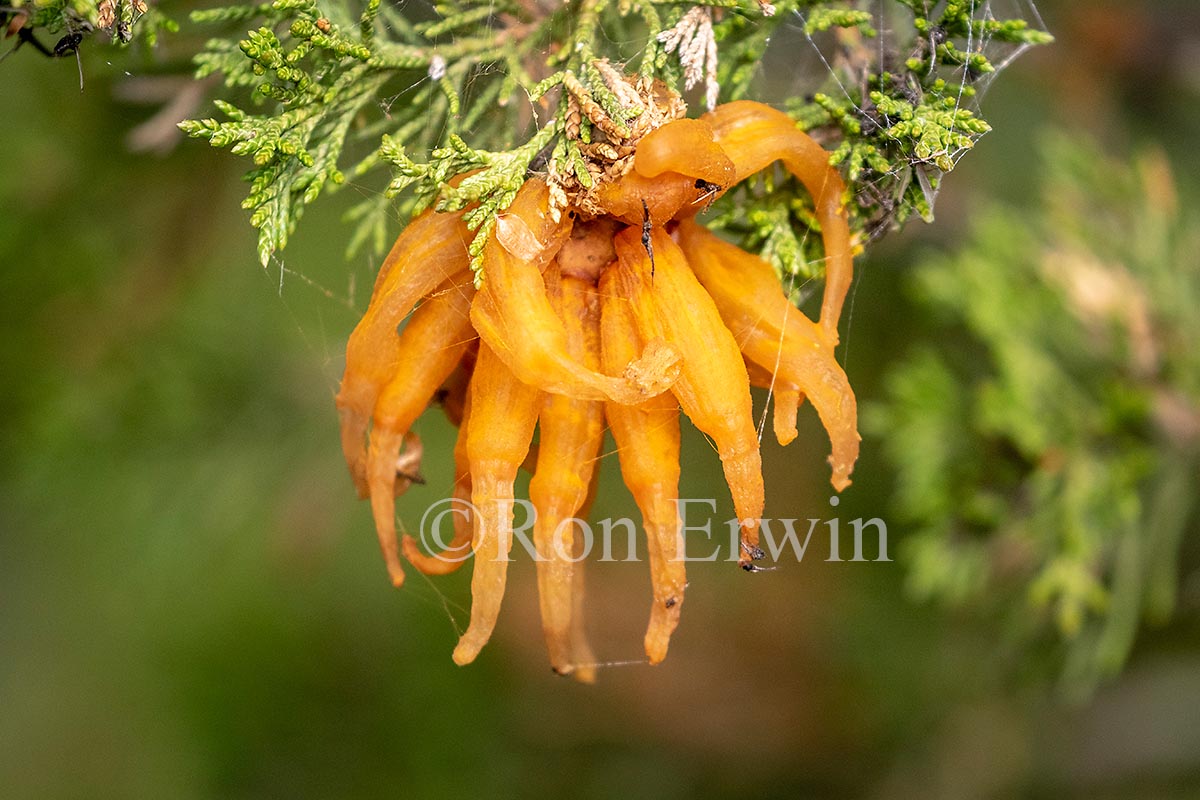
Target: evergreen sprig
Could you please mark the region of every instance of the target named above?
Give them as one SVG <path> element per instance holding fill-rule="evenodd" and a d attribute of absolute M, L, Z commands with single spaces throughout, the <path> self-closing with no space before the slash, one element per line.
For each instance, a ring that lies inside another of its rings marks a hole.
<path fill-rule="evenodd" d="M 803 32 L 830 67 L 823 84 L 810 95 L 788 99 L 784 105 L 801 126 L 832 149 L 831 163 L 841 170 L 853 197 L 850 206 L 852 228 L 860 247 L 898 227 L 915 215 L 931 222 L 940 181 L 991 127 L 978 114 L 977 87 L 1025 48 L 1053 41 L 1048 33 L 1031 27 L 1025 19 L 996 20 L 988 3 L 900 1 L 885 5 L 858 2 L 800 3 L 789 9 L 803 20 Z M 787 202 L 786 195 L 805 197 L 802 187 L 790 180 L 779 187 L 784 199 L 764 190 L 762 183 L 728 196 L 718 204 L 719 222 L 752 248 L 761 243 L 764 255 L 784 274 L 806 279 L 822 276 L 822 255 L 813 225 L 811 201 Z M 763 52 L 752 46 L 750 56 L 759 59 Z"/>
<path fill-rule="evenodd" d="M 247 31 L 235 48 L 228 37 L 215 37 L 197 61 L 199 75 L 222 72 L 228 85 L 249 95 L 221 108 L 229 119 L 184 122 L 186 132 L 255 159 L 246 206 L 260 231 L 259 252 L 264 262 L 287 241 L 305 207 L 327 186 L 367 179 L 383 166 L 394 172 L 353 210 L 351 245 L 383 250 L 394 201 L 406 215 L 432 204 L 444 209 L 471 206 L 471 227 L 483 234 L 529 172 L 547 168 L 591 182 L 579 146 L 591 133 L 585 117 L 577 136 L 567 136 L 567 91 L 582 88 L 609 119 L 616 134 L 628 129 L 639 109 L 620 100 L 597 69 L 603 63 L 683 89 L 702 84 L 709 103 L 752 95 L 770 38 L 801 23 L 805 37 L 817 37 L 833 65 L 820 92 L 787 105 L 801 125 L 828 143 L 854 194 L 853 225 L 860 243 L 900 224 L 914 212 L 929 219 L 939 179 L 988 128 L 974 111 L 972 83 L 995 68 L 990 56 L 1049 40 L 1022 20 L 992 20 L 985 4 L 946 3 L 937 18 L 926 15 L 924 3 L 893 0 L 882 18 L 877 2 L 721 0 L 575 0 L 559 5 L 443 0 L 431 6 L 396 5 L 375 0 L 278 0 L 269 4 L 196 11 L 195 20 Z M 782 272 L 806 278 L 822 275 L 819 237 L 813 236 L 811 202 L 793 181 L 766 188 L 762 181 L 722 200 L 717 218 L 749 245 L 759 244 Z M 880 30 L 897 31 L 881 49 L 868 43 Z M 454 187 L 450 180 L 468 168 L 484 171 Z M 715 64 L 708 56 L 709 37 L 717 50 Z"/>

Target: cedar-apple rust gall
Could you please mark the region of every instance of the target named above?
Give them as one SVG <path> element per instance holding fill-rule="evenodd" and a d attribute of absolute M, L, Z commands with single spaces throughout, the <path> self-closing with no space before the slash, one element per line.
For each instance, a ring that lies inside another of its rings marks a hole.
<path fill-rule="evenodd" d="M 489 640 L 499 615 L 513 542 L 525 536 L 535 557 L 543 628 L 554 671 L 591 679 L 578 665 L 594 663 L 583 632 L 583 558 L 614 539 L 588 520 L 606 429 L 614 438 L 621 474 L 641 513 L 641 521 L 619 520 L 624 542 L 640 527 L 653 590 L 644 648 L 650 663 L 662 662 L 683 607 L 687 560 L 731 560 L 750 573 L 790 549 L 801 556 L 829 524 L 763 519 L 764 491 L 759 436 L 751 404 L 751 386 L 766 388 L 774 405 L 774 434 L 782 445 L 797 439 L 796 416 L 805 399 L 812 404 L 829 438 L 831 484 L 839 492 L 848 486 L 859 449 L 856 400 L 836 353 L 839 319 L 853 273 L 845 187 L 826 152 L 783 113 L 758 103 L 740 100 L 689 120 L 677 96 L 654 80 L 625 78 L 609 65 L 596 64 L 612 94 L 641 112 L 629 123 L 612 119 L 577 86 L 571 112 L 591 123 L 588 143 L 573 142 L 584 162 L 573 175 L 530 174 L 486 236 L 480 276 L 472 273 L 464 211 L 421 213 L 400 236 L 380 270 L 368 309 L 349 339 L 345 374 L 337 397 L 344 455 L 359 493 L 370 500 L 379 542 L 393 584 L 404 582 L 403 558 L 424 574 L 447 575 L 472 556 L 471 619 L 452 656 L 457 664 L 470 663 Z M 777 161 L 806 187 L 825 251 L 825 285 L 818 319 L 811 320 L 792 304 L 770 264 L 713 235 L 694 218 L 716 197 Z M 447 506 L 431 506 L 422 542 L 397 536 L 394 499 L 412 486 L 423 452 L 412 425 L 430 405 L 440 406 L 459 431 L 453 454 L 455 476 Z M 679 497 L 681 412 L 715 444 L 738 519 L 708 526 L 708 549 L 700 548 L 703 528 L 687 525 L 689 503 Z M 862 560 L 863 538 L 878 537 L 877 560 L 887 560 L 886 527 L 879 519 L 853 525 L 853 560 Z M 528 500 L 514 496 L 514 483 L 521 468 L 532 472 Z M 836 531 L 829 540 L 831 555 L 846 552 Z"/>
<path fill-rule="evenodd" d="M 512 540 L 508 547 L 499 549 L 494 558 L 505 562 L 524 557 L 536 562 L 641 562 L 649 558 L 638 534 L 638 523 L 628 517 L 608 518 L 591 521 L 576 516 L 558 519 L 549 537 L 534 537 L 538 511 L 531 501 L 516 499 L 514 525 L 506 533 Z M 890 562 L 887 525 L 880 517 L 845 521 L 832 516 L 804 518 L 759 519 L 760 541 L 757 561 L 747 567 L 751 571 L 765 571 L 790 560 L 798 563 L 811 556 L 830 562 Z M 672 558 L 682 562 L 742 562 L 741 520 L 713 518 L 719 502 L 714 498 L 694 499 L 676 498 L 675 504 L 680 522 Z M 455 519 L 470 520 L 480 513 L 468 500 L 451 497 L 432 503 L 422 516 L 417 537 L 423 548 L 445 563 L 457 565 L 475 556 L 468 542 L 455 544 Z M 837 507 L 839 498 L 832 496 L 829 505 Z"/>

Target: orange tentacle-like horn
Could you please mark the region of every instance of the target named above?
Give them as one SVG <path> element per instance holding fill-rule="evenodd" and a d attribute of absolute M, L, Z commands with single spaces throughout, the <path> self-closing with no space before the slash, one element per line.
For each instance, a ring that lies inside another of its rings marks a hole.
<path fill-rule="evenodd" d="M 570 223 L 553 223 L 548 212 L 549 192 L 541 181 L 531 180 L 526 182 L 507 212 L 497 221 L 497 229 L 485 248 L 483 284 L 472 307 L 471 318 L 482 339 L 504 361 L 520 381 L 547 391 L 582 399 L 636 403 L 667 389 L 678 374 L 678 352 L 663 342 L 652 342 L 641 358 L 619 377 L 612 377 L 590 370 L 569 354 L 564 326 L 549 303 L 541 271 L 569 235 Z"/>
<path fill-rule="evenodd" d="M 454 662 L 461 665 L 472 662 L 490 637 L 497 620 L 506 586 L 508 555 L 511 548 L 514 501 L 513 486 L 517 473 L 528 452 L 541 402 L 541 392 L 517 379 L 499 357 L 482 343 L 471 383 L 471 411 L 468 423 L 467 446 L 472 485 L 474 566 L 471 585 L 472 599 L 470 622 L 453 653 Z"/>
<path fill-rule="evenodd" d="M 538 554 L 537 569 L 541 615 L 552 668 L 561 675 L 575 672 L 576 645 L 572 637 L 573 630 L 582 630 L 573 599 L 576 586 L 575 571 L 582 567 L 575 561 L 577 530 L 574 522 L 586 500 L 604 434 L 602 403 L 547 393 L 544 398 L 539 418 L 539 447 L 536 470 L 529 486 L 530 499 L 535 509 L 534 542 Z M 590 369 L 599 369 L 599 300 L 592 286 L 584 280 L 564 275 L 551 290 L 551 299 L 566 328 L 569 352 Z"/>
<path fill-rule="evenodd" d="M 454 369 L 475 337 L 470 327 L 468 313 L 472 292 L 467 273 L 462 273 L 460 282 L 450 281 L 443 285 L 444 290 L 422 304 L 415 313 L 399 338 L 400 346 L 389 383 L 380 395 L 375 407 L 366 468 L 369 493 L 377 532 L 393 584 L 399 586 L 403 581 L 394 517 L 398 459 L 402 443 L 413 424 L 428 405 L 437 390 Z"/>
<path fill-rule="evenodd" d="M 639 229 L 628 229 L 615 237 L 618 263 L 610 268 L 617 293 L 629 299 L 642 338 L 659 337 L 678 347 L 683 355 L 681 375 L 671 390 L 695 426 L 709 435 L 716 443 L 741 526 L 743 551 L 739 560 L 746 569 L 761 553 L 757 546 L 759 522 L 765 500 L 759 445 L 753 420 L 748 376 L 737 342 L 722 321 L 716 307 L 688 267 L 682 251 L 662 228 L 651 231 L 651 244 L 657 264 L 652 278 L 649 254 L 643 246 Z"/>
<path fill-rule="evenodd" d="M 770 264 L 724 241 L 695 223 L 685 220 L 678 229 L 679 240 L 694 273 L 714 301 L 725 324 L 737 340 L 746 358 L 774 375 L 786 393 L 797 388 L 813 403 L 831 440 L 832 483 L 839 491 L 846 487 L 859 451 L 856 400 L 845 372 L 836 361 L 833 343 L 826 339 L 820 328 L 790 303 Z M 795 412 L 800 397 L 781 393 L 776 399 L 776 429 L 795 429 Z M 784 424 L 784 414 L 791 414 L 790 425 Z"/>
<path fill-rule="evenodd" d="M 825 335 L 835 344 L 838 340 L 837 329 L 845 297 L 851 285 L 853 270 L 848 223 L 843 206 L 845 186 L 839 174 L 829 163 L 830 154 L 805 133 L 784 113 L 754 101 L 737 101 L 719 106 L 700 118 L 711 123 L 717 141 L 734 163 L 737 183 L 778 159 L 805 186 L 813 198 L 816 217 L 820 224 L 826 258 L 825 267 L 826 281 L 820 320 Z"/>
<path fill-rule="evenodd" d="M 446 214 L 429 211 L 414 219 L 398 238 L 381 269 L 367 310 L 351 335 L 347 347 L 346 368 L 336 402 L 340 418 L 343 453 L 361 497 L 368 496 L 365 474 L 366 457 L 366 431 L 380 391 L 392 376 L 392 369 L 403 348 L 396 330 L 418 302 L 442 284 L 468 268 L 467 244 L 471 238 L 460 213 Z"/>
<path fill-rule="evenodd" d="M 679 407 L 673 395 L 665 394 L 635 406 L 607 403 L 605 414 L 617 447 L 622 475 L 642 514 L 649 554 L 653 598 L 649 623 L 644 640 L 645 651 L 652 664 L 660 663 L 666 656 L 671 635 L 679 622 L 686 584 L 684 553 L 677 503 L 680 472 L 680 444 Z M 611 270 L 601 278 L 602 315 L 601 326 L 603 363 L 606 369 L 617 369 L 635 350 L 639 339 L 636 321 L 629 300 L 618 293 L 615 273 Z"/>

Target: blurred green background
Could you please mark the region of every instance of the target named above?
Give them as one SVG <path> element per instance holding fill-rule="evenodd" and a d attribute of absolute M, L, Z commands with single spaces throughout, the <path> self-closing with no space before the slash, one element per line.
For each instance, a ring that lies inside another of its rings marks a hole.
<path fill-rule="evenodd" d="M 240 202 L 244 164 L 192 141 L 170 146 L 161 127 L 140 128 L 158 109 L 131 101 L 159 91 L 146 77 L 182 72 L 193 41 L 181 35 L 149 58 L 85 45 L 83 94 L 72 59 L 49 61 L 28 48 L 0 64 L 0 592 L 0 797 L 643 797 L 1200 797 L 1200 553 L 1194 540 L 1183 544 L 1178 608 L 1172 621 L 1141 631 L 1124 674 L 1085 697 L 1066 695 L 1034 651 L 1012 645 L 987 617 L 911 602 L 902 563 L 800 563 L 751 577 L 724 563 L 691 565 L 686 608 L 666 663 L 651 669 L 639 650 L 650 598 L 645 564 L 592 564 L 588 604 L 593 645 L 606 666 L 590 688 L 551 675 L 543 651 L 531 564 L 517 561 L 497 633 L 476 664 L 459 669 L 448 658 L 469 606 L 468 574 L 391 589 L 380 562 L 367 506 L 356 501 L 340 456 L 333 405 L 345 339 L 365 304 L 375 265 L 342 258 L 347 233 L 340 219 L 357 186 L 311 210 L 283 258 L 262 270 Z M 883 401 L 882 376 L 911 340 L 938 335 L 906 291 L 906 276 L 926 253 L 961 248 L 974 212 L 989 203 L 1024 204 L 1039 191 L 1034 142 L 1049 128 L 1093 137 L 1118 158 L 1137 144 L 1157 143 L 1171 159 L 1184 206 L 1194 207 L 1200 185 L 1200 11 L 1193 2 L 1046 2 L 1037 5 L 1059 44 L 1025 55 L 994 84 L 982 107 L 995 129 L 947 180 L 935 226 L 914 224 L 861 259 L 843 356 L 861 403 Z M 787 450 L 764 442 L 769 517 L 829 517 L 824 437 L 809 410 L 800 441 Z M 888 519 L 894 551 L 906 532 L 889 514 L 896 468 L 882 460 L 879 437 L 870 437 L 838 516 Z M 434 413 L 423 421 L 429 484 L 403 498 L 400 518 L 410 524 L 450 486 L 450 427 Z M 716 457 L 693 430 L 682 497 L 725 497 Z M 610 456 L 594 518 L 635 514 Z M 129 133 L 138 128 L 165 152 L 130 152 Z"/>

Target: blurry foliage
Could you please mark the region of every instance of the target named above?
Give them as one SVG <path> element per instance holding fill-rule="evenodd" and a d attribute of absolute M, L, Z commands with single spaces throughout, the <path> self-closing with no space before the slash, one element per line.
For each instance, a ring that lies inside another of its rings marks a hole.
<path fill-rule="evenodd" d="M 200 77 L 220 71 L 231 88 L 250 89 L 250 97 L 217 104 L 227 120 L 191 120 L 183 125 L 186 133 L 253 159 L 247 208 L 259 233 L 259 255 L 264 264 L 286 244 L 306 206 L 323 191 L 390 165 L 394 178 L 351 210 L 350 251 L 366 243 L 379 255 L 387 243 L 392 200 L 406 190 L 402 210 L 410 214 L 432 203 L 445 210 L 480 204 L 466 216 L 469 227 L 484 235 L 530 172 L 553 168 L 560 174 L 579 173 L 582 164 L 576 144 L 566 136 L 568 84 L 588 93 L 620 128 L 641 112 L 616 97 L 595 68 L 599 59 L 611 59 L 632 74 L 656 79 L 683 91 L 704 84 L 707 104 L 753 96 L 767 43 L 797 25 L 814 47 L 828 51 L 818 93 L 788 102 L 788 110 L 809 130 L 835 147 L 830 161 L 843 169 L 853 194 L 852 222 L 861 239 L 878 237 L 916 213 L 929 220 L 939 181 L 990 127 L 977 116 L 976 89 L 1024 48 L 1052 40 L 1022 17 L 996 18 L 992 4 L 903 0 L 845 2 L 729 0 L 695 3 L 672 0 L 576 0 L 564 3 L 481 3 L 447 0 L 428 7 L 357 0 L 277 0 L 195 12 L 192 19 L 227 27 L 197 59 Z M 791 177 L 779 183 L 769 174 L 721 200 L 716 221 L 788 274 L 820 278 L 822 255 L 808 196 Z M 450 187 L 450 178 L 472 168 L 483 170 L 460 187 Z"/>
<path fill-rule="evenodd" d="M 888 376 L 888 405 L 875 404 L 866 420 L 898 471 L 897 509 L 920 530 L 905 542 L 910 588 L 920 597 L 987 605 L 1027 637 L 1053 624 L 1065 649 L 1064 680 L 1070 690 L 1086 690 L 1122 668 L 1141 620 L 1164 623 L 1176 602 L 1179 546 L 1185 531 L 1196 527 L 1196 488 L 1200 483 L 1200 322 L 1199 219 L 1181 211 L 1169 167 L 1159 151 L 1147 151 L 1130 164 L 1104 157 L 1095 147 L 1059 136 L 1043 147 L 1044 199 L 1034 210 L 993 209 L 980 216 L 972 242 L 960 253 L 934 259 L 911 278 L 914 295 L 947 334 L 921 346 Z"/>

